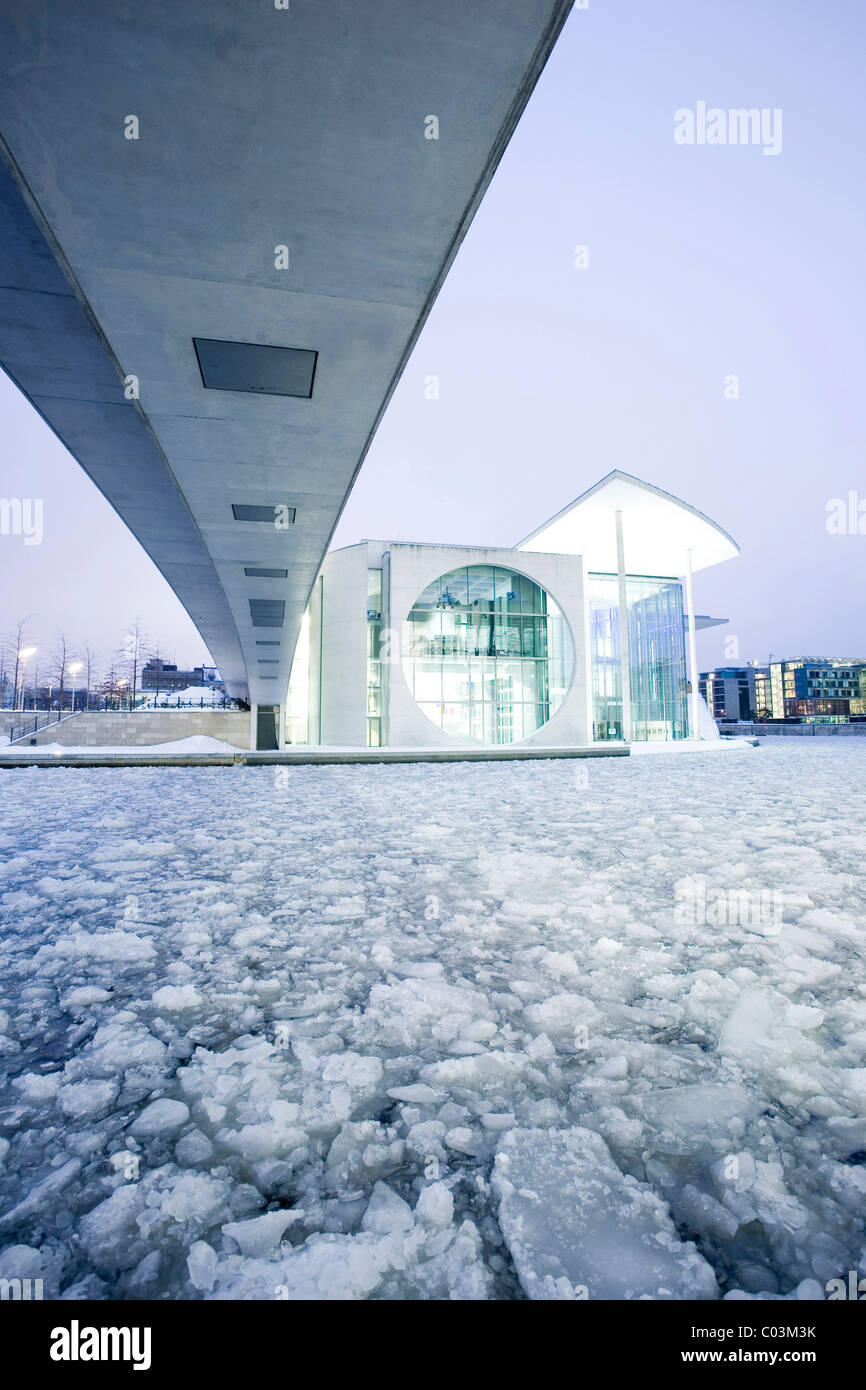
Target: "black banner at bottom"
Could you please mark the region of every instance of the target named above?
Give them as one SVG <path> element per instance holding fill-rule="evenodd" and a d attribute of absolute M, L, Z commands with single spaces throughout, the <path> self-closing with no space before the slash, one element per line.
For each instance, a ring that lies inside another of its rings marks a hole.
<path fill-rule="evenodd" d="M 432 1368 L 447 1372 L 447 1359 L 454 1357 L 453 1370 L 464 1373 L 471 1348 L 488 1371 L 500 1352 L 512 1357 L 518 1344 L 538 1358 L 538 1336 L 557 1336 L 548 1353 L 576 1356 L 577 1369 L 593 1360 L 612 1373 L 669 1374 L 674 1368 L 697 1373 L 710 1368 L 760 1367 L 770 1370 L 798 1367 L 818 1371 L 824 1379 L 857 1364 L 862 1313 L 838 1304 L 861 1300 L 839 1296 L 831 1301 L 624 1302 L 620 1303 L 566 1302 L 557 1304 L 395 1303 L 189 1302 L 29 1302 L 6 1298 L 0 1302 L 0 1319 L 8 1358 L 14 1357 L 23 1370 L 61 1381 L 70 1377 L 91 1379 L 106 1369 L 113 1375 L 191 1374 L 225 1380 L 238 1359 L 256 1374 L 297 1374 L 311 1356 L 331 1376 L 337 1362 L 369 1372 L 381 1364 L 383 1350 L 392 1372 L 402 1365 L 406 1373 L 434 1332 Z M 498 1322 L 503 1308 L 508 1310 L 507 1322 Z"/>

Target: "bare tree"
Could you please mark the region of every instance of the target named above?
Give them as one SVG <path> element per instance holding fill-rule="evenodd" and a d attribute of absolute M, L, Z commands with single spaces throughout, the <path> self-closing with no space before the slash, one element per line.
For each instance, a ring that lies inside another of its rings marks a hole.
<path fill-rule="evenodd" d="M 116 666 L 112 664 L 107 671 L 99 687 L 99 693 L 108 701 L 121 701 L 124 691 Z"/>
<path fill-rule="evenodd" d="M 89 710 L 90 696 L 93 687 L 95 670 L 97 658 L 95 653 L 89 643 L 86 641 L 82 644 L 81 651 L 85 669 L 86 686 L 85 701 L 85 710 Z"/>
<path fill-rule="evenodd" d="M 129 672 L 132 707 L 134 707 L 138 685 L 138 678 L 145 651 L 147 640 L 141 619 L 137 617 L 125 636 L 122 652 L 125 666 Z"/>
<path fill-rule="evenodd" d="M 19 674 L 21 666 L 21 652 L 29 632 L 29 627 L 33 617 L 29 615 L 18 621 L 10 636 L 14 651 L 14 664 L 13 687 L 12 708 L 17 708 Z"/>
<path fill-rule="evenodd" d="M 51 656 L 51 666 L 52 683 L 56 681 L 58 688 L 58 707 L 61 714 L 63 709 L 63 700 L 67 663 L 72 655 L 65 634 L 61 632 L 57 636 L 55 648 Z"/>

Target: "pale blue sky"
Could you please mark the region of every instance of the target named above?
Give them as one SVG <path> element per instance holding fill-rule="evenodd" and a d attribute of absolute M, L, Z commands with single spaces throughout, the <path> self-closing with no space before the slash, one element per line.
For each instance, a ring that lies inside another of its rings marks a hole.
<path fill-rule="evenodd" d="M 732 620 L 700 638 L 700 666 L 723 663 L 725 636 L 739 637 L 741 659 L 794 654 L 866 655 L 863 591 L 866 536 L 829 536 L 825 530 L 826 503 L 854 489 L 866 500 L 864 457 L 864 189 L 866 13 L 852 3 L 735 3 L 722 7 L 590 2 L 590 9 L 573 12 L 453 267 L 384 420 L 338 530 L 337 545 L 370 536 L 419 541 L 512 544 L 612 468 L 622 468 L 681 496 L 722 524 L 742 545 L 742 558 L 697 576 L 697 608 Z M 203 646 L 171 593 L 104 501 L 7 381 L 2 380 L 3 494 L 46 497 L 46 541 L 29 549 L 11 537 L 0 540 L 3 627 L 22 612 L 38 613 L 35 628 L 46 645 L 60 626 L 108 655 L 135 614 L 183 661 L 202 658 Z M 703 100 L 717 107 L 782 108 L 782 152 L 766 157 L 759 147 L 684 147 L 673 143 L 674 112 Z M 740 400 L 725 400 L 724 379 L 739 376 Z M 574 269 L 574 247 L 589 247 L 589 269 Z M 439 400 L 424 398 L 427 375 L 439 376 Z"/>

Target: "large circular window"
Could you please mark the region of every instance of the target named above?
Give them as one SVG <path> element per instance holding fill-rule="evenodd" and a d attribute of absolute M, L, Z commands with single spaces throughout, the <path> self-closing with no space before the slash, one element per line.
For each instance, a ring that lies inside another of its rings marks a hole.
<path fill-rule="evenodd" d="M 428 586 L 416 601 L 403 628 L 403 666 L 410 691 L 424 713 L 440 730 L 485 744 L 505 744 L 525 739 L 546 723 L 562 703 L 572 682 L 575 653 L 568 625 L 550 594 L 525 576 L 507 568 L 475 565 L 449 571 Z"/>

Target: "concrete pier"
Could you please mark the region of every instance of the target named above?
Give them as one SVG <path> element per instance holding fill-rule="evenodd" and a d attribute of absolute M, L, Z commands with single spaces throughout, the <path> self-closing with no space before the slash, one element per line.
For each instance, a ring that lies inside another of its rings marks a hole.
<path fill-rule="evenodd" d="M 390 748 L 369 749 L 297 748 L 271 752 L 255 751 L 203 754 L 137 752 L 132 748 L 123 753 L 93 752 L 67 753 L 47 753 L 36 749 L 0 756 L 0 768 L 49 767 L 172 767 L 297 766 L 528 761 L 554 759 L 625 757 L 629 755 L 629 746 L 620 743 L 566 748 L 522 748 L 514 746 L 487 748 L 408 749 Z"/>

